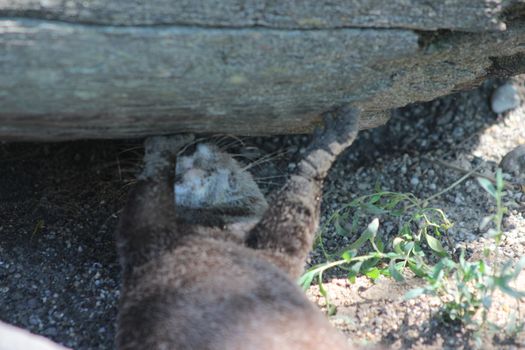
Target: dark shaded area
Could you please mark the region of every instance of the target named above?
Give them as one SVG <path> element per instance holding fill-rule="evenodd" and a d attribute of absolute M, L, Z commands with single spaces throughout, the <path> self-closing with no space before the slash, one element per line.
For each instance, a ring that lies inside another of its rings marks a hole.
<path fill-rule="evenodd" d="M 128 176 L 119 176 L 119 169 L 116 157 L 122 157 L 120 152 L 130 146 L 120 142 L 79 142 L 56 144 L 17 144 L 0 146 L 0 245 L 0 316 L 2 320 L 44 335 L 74 348 L 108 348 L 113 339 L 119 280 L 119 270 L 114 246 L 113 233 L 116 220 L 116 213 L 121 207 L 127 190 Z"/>

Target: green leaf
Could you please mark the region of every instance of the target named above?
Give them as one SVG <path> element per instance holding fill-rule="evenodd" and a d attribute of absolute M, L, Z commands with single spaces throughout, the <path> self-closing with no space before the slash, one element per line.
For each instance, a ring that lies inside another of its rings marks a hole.
<path fill-rule="evenodd" d="M 403 298 L 406 300 L 415 298 L 425 294 L 426 290 L 425 288 L 416 288 L 411 290 L 406 293 L 405 294 Z"/>
<path fill-rule="evenodd" d="M 371 236 L 371 234 L 367 231 L 366 231 L 362 233 L 361 236 L 348 247 L 351 250 L 358 250 L 368 241 Z"/>
<path fill-rule="evenodd" d="M 341 236 L 345 236 L 349 235 L 349 233 L 340 223 L 340 218 L 337 218 L 333 223 L 337 235 Z"/>
<path fill-rule="evenodd" d="M 312 270 L 306 272 L 300 277 L 298 282 L 302 289 L 306 291 L 310 286 L 316 274 L 316 272 Z"/>
<path fill-rule="evenodd" d="M 327 309 L 328 316 L 332 316 L 336 314 L 337 310 L 336 306 L 334 305 L 330 302 L 328 293 L 324 286 L 324 284 L 322 280 L 322 276 L 323 272 L 321 271 L 318 275 L 318 282 L 320 294 L 325 298 Z"/>
<path fill-rule="evenodd" d="M 378 229 L 379 223 L 378 219 L 376 217 L 368 226 L 367 228 L 356 241 L 349 246 L 350 251 L 351 250 L 357 250 L 363 246 L 366 242 L 367 241 L 373 238 L 376 234 Z"/>
<path fill-rule="evenodd" d="M 365 260 L 362 264 L 361 271 L 365 272 L 369 270 L 377 265 L 380 259 L 376 258 L 372 258 Z"/>
<path fill-rule="evenodd" d="M 390 210 L 394 209 L 399 203 L 402 199 L 402 197 L 395 197 L 385 205 L 385 209 Z"/>
<path fill-rule="evenodd" d="M 491 215 L 483 217 L 479 225 L 479 229 L 482 230 L 484 230 L 488 224 L 492 221 L 494 217 L 493 215 Z"/>
<path fill-rule="evenodd" d="M 347 276 L 350 283 L 355 283 L 356 279 L 356 277 L 358 274 L 362 265 L 362 261 L 358 261 L 350 266 Z"/>
<path fill-rule="evenodd" d="M 363 263 L 363 261 L 359 261 L 355 263 L 350 267 L 350 271 L 351 271 L 355 272 L 356 276 L 358 274 L 360 270 Z"/>
<path fill-rule="evenodd" d="M 399 254 L 403 254 L 402 245 L 402 244 L 404 241 L 403 239 L 399 237 L 395 237 L 392 244 L 393 244 L 394 251 Z"/>
<path fill-rule="evenodd" d="M 485 260 L 480 260 L 479 263 L 479 270 L 481 274 L 484 274 L 486 271 L 486 265 L 484 261 Z"/>
<path fill-rule="evenodd" d="M 326 300 L 328 305 L 328 294 L 324 286 L 322 278 L 322 272 L 320 272 L 317 277 L 318 277 L 318 284 L 320 293 Z"/>
<path fill-rule="evenodd" d="M 377 234 L 377 233 L 379 226 L 379 222 L 378 218 L 374 218 L 370 224 L 368 226 L 366 230 L 372 233 L 372 235 L 374 238 Z"/>
<path fill-rule="evenodd" d="M 502 191 L 504 187 L 504 183 L 502 173 L 502 169 L 500 168 L 499 167 L 496 171 L 496 185 L 498 189 L 498 191 Z"/>
<path fill-rule="evenodd" d="M 449 260 L 447 259 L 441 259 L 434 267 L 432 271 L 432 273 L 430 277 L 433 281 L 440 281 L 444 274 L 444 270 L 446 266 L 446 260 Z"/>
<path fill-rule="evenodd" d="M 385 253 L 385 257 L 390 259 L 395 258 L 401 259 L 404 258 L 404 254 L 403 256 L 401 251 L 401 253 L 390 252 L 386 254 Z"/>
<path fill-rule="evenodd" d="M 395 260 L 391 259 L 389 265 L 389 270 L 390 274 L 397 282 L 401 282 L 404 281 L 404 278 L 400 272 L 399 272 L 395 262 Z"/>
<path fill-rule="evenodd" d="M 412 232 L 411 232 L 409 223 L 404 223 L 399 233 L 404 239 L 408 239 L 412 237 Z"/>
<path fill-rule="evenodd" d="M 370 203 L 375 203 L 381 199 L 381 194 L 375 194 L 370 197 Z"/>
<path fill-rule="evenodd" d="M 427 273 L 420 267 L 413 263 L 409 262 L 408 265 L 408 266 L 410 269 L 417 277 L 422 278 L 427 276 Z"/>
<path fill-rule="evenodd" d="M 361 216 L 361 211 L 358 209 L 357 209 L 352 217 L 352 223 L 350 231 L 350 234 L 352 234 L 357 231 L 359 224 L 359 219 Z"/>
<path fill-rule="evenodd" d="M 379 207 L 369 203 L 368 203 L 364 205 L 364 209 L 368 214 L 375 215 L 382 215 L 386 213 L 387 213 L 387 211 Z"/>
<path fill-rule="evenodd" d="M 347 250 L 341 255 L 342 259 L 344 259 L 347 263 L 351 261 L 355 255 L 355 253 L 356 252 Z"/>
<path fill-rule="evenodd" d="M 447 254 L 440 241 L 432 236 L 427 234 L 425 234 L 425 236 L 427 243 L 432 250 L 436 252 L 439 256 L 446 256 Z"/>
<path fill-rule="evenodd" d="M 496 284 L 502 292 L 516 299 L 524 298 L 525 296 L 525 292 L 523 291 L 519 291 L 509 286 L 509 285 L 498 279 L 496 282 Z"/>
<path fill-rule="evenodd" d="M 331 303 L 327 305 L 327 314 L 328 316 L 332 316 L 336 315 L 337 311 L 337 306 Z"/>
<path fill-rule="evenodd" d="M 381 276 L 381 273 L 379 269 L 377 268 L 373 268 L 368 271 L 367 271 L 365 275 L 371 279 L 375 281 L 376 280 Z"/>
<path fill-rule="evenodd" d="M 378 237 L 376 237 L 375 242 L 375 244 L 379 252 L 384 252 L 384 244 L 382 240 Z"/>
<path fill-rule="evenodd" d="M 487 179 L 479 177 L 478 176 L 477 180 L 481 186 L 486 191 L 492 196 L 495 198 L 496 198 L 496 189 L 492 183 Z"/>
<path fill-rule="evenodd" d="M 411 252 L 414 247 L 414 242 L 408 242 L 405 246 L 404 244 L 403 251 L 407 254 Z"/>

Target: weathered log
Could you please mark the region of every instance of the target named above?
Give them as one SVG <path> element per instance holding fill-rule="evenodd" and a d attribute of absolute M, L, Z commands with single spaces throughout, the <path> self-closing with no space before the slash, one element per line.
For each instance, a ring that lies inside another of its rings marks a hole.
<path fill-rule="evenodd" d="M 234 0 L 216 1 L 176 1 L 160 0 L 149 2 L 114 0 L 110 1 L 0 0 L 0 16 L 14 16 L 0 18 L 0 139 L 53 140 L 87 138 L 119 138 L 178 132 L 204 132 L 246 134 L 270 134 L 308 131 L 318 121 L 321 113 L 341 104 L 354 103 L 366 111 L 361 127 L 374 127 L 386 121 L 388 110 L 416 101 L 427 100 L 476 84 L 488 75 L 518 74 L 523 68 L 525 25 L 520 19 L 522 11 L 519 2 L 447 1 L 447 6 L 424 1 L 398 0 L 384 4 L 380 1 L 318 1 L 264 2 Z M 438 31 L 414 32 L 413 28 L 429 30 L 440 29 L 460 29 L 466 32 Z"/>
<path fill-rule="evenodd" d="M 446 29 L 467 31 L 502 30 L 506 24 L 499 18 L 504 8 L 520 1 L 505 1 L 504 6 L 498 0 L 449 0 L 445 1 L 403 0 L 388 1 L 380 0 L 319 0 L 315 1 L 293 0 L 282 1 L 266 0 L 142 0 L 67 0 L 0 0 L 0 16 L 33 17 L 79 23 L 132 26 L 157 25 L 178 25 L 212 27 L 262 27 L 288 29 L 329 29 L 349 27 L 370 28 L 404 28 L 424 30 Z"/>

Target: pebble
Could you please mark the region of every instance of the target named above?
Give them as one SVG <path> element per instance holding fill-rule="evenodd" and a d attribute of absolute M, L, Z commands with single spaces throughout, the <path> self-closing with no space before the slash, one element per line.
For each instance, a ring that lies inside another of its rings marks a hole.
<path fill-rule="evenodd" d="M 516 89 L 513 85 L 507 83 L 501 86 L 495 90 L 491 98 L 491 106 L 492 110 L 496 113 L 500 113 L 517 108 L 520 104 L 520 99 L 518 93 Z"/>
<path fill-rule="evenodd" d="M 37 307 L 39 303 L 37 299 L 33 298 L 32 298 L 28 300 L 27 305 L 29 308 L 33 309 Z"/>
<path fill-rule="evenodd" d="M 39 317 L 35 316 L 36 315 L 31 315 L 29 318 L 29 323 L 34 326 L 38 325 L 41 321 L 40 321 Z"/>
<path fill-rule="evenodd" d="M 52 337 L 57 335 L 58 334 L 57 330 L 58 329 L 54 327 L 50 327 L 45 330 L 46 335 L 50 336 Z"/>
<path fill-rule="evenodd" d="M 500 166 L 505 173 L 514 174 L 525 174 L 525 144 L 518 146 L 511 151 L 505 155 L 500 163 Z"/>

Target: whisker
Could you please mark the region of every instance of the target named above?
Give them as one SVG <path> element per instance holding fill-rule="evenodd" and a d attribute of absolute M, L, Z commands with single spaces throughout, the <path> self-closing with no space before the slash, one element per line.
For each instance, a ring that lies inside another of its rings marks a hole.
<path fill-rule="evenodd" d="M 118 151 L 118 155 L 122 155 L 121 154 L 133 151 L 137 151 L 143 149 L 143 147 L 142 145 L 138 145 L 138 146 L 131 147 L 120 151 L 119 153 Z M 134 153 L 138 154 L 141 152 L 135 152 Z"/>
<path fill-rule="evenodd" d="M 125 161 L 127 160 L 122 161 L 118 158 L 114 161 L 107 162 L 97 165 L 96 168 L 99 169 L 105 169 L 110 168 L 114 166 L 120 167 L 124 166 L 128 166 L 132 168 L 134 167 L 138 167 L 140 163 L 140 162 L 129 160 Z"/>
<path fill-rule="evenodd" d="M 269 181 L 260 181 L 256 180 L 254 181 L 258 184 L 262 184 L 276 186 L 283 186 L 281 185 L 283 184 Z"/>
<path fill-rule="evenodd" d="M 286 175 L 277 175 L 273 176 L 259 177 L 254 177 L 254 180 L 259 180 L 259 179 L 263 180 L 270 179 L 274 179 L 285 178 L 288 176 Z"/>
<path fill-rule="evenodd" d="M 281 157 L 287 153 L 286 151 L 278 151 L 280 150 L 273 152 L 266 155 L 249 164 L 241 170 L 246 171 L 251 168 L 258 165 L 265 163 L 277 158 Z"/>
<path fill-rule="evenodd" d="M 246 146 L 244 141 L 239 137 L 232 134 L 224 134 L 222 135 L 216 135 L 219 137 L 216 143 L 220 150 L 223 151 L 234 146 L 235 145 L 240 144 L 242 148 Z M 232 139 L 233 140 L 229 142 L 224 145 L 220 145 L 224 140 L 228 140 L 228 139 Z"/>
<path fill-rule="evenodd" d="M 119 178 L 119 180 L 122 180 L 122 170 L 120 164 L 119 156 L 117 154 L 116 158 L 118 170 Z"/>
<path fill-rule="evenodd" d="M 209 138 L 205 137 L 202 137 L 200 138 L 196 138 L 191 142 L 184 146 L 177 154 L 178 155 L 182 154 L 183 153 L 190 147 L 196 144 L 206 140 Z"/>

